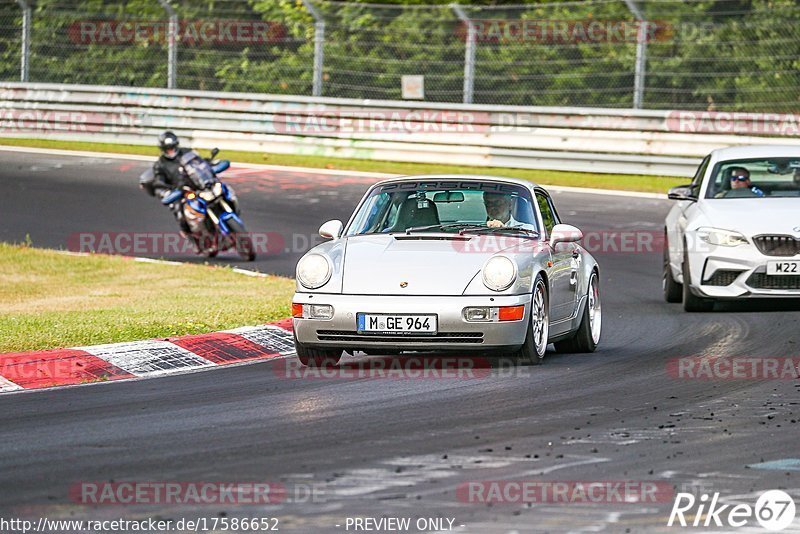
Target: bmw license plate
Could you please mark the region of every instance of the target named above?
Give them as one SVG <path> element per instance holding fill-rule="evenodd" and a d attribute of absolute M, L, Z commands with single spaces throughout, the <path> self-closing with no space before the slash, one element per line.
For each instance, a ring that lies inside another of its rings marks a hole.
<path fill-rule="evenodd" d="M 767 264 L 766 275 L 795 275 L 800 276 L 800 261 L 769 261 Z"/>
<path fill-rule="evenodd" d="M 433 335 L 437 333 L 437 316 L 426 314 L 379 314 L 357 313 L 357 330 L 359 334 L 385 334 L 408 335 L 412 334 L 419 335 Z"/>

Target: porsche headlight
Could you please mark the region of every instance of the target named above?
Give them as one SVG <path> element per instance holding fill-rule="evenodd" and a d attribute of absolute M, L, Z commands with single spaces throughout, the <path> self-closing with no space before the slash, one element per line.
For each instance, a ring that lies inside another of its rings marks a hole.
<path fill-rule="evenodd" d="M 309 254 L 302 258 L 297 265 L 297 278 L 301 285 L 310 289 L 315 289 L 320 287 L 327 283 L 330 278 L 332 273 L 332 269 L 330 261 L 324 256 L 320 254 Z"/>
<path fill-rule="evenodd" d="M 714 245 L 729 247 L 733 247 L 748 243 L 747 238 L 739 232 L 730 231 L 721 229 L 706 227 L 702 227 L 697 230 L 697 237 L 704 242 Z"/>
<path fill-rule="evenodd" d="M 483 283 L 488 288 L 494 291 L 501 291 L 506 289 L 512 285 L 517 276 L 517 266 L 512 260 L 504 256 L 494 256 L 487 261 L 482 270 Z"/>

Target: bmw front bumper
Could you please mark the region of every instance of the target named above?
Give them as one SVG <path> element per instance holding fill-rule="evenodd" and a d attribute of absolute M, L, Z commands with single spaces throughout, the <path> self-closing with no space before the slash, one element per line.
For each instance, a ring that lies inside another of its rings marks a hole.
<path fill-rule="evenodd" d="M 800 296 L 800 276 L 785 275 L 779 276 L 770 276 L 766 274 L 767 261 L 799 261 L 798 257 L 765 256 L 751 243 L 734 247 L 706 245 L 707 250 L 688 252 L 692 283 L 691 291 L 698 296 L 720 299 L 767 298 L 771 297 L 782 298 Z"/>
<path fill-rule="evenodd" d="M 327 319 L 293 318 L 293 326 L 297 340 L 307 346 L 365 350 L 442 351 L 491 350 L 518 347 L 524 343 L 529 322 L 532 295 L 496 296 L 407 296 L 351 295 L 296 293 L 293 299 L 294 304 L 326 304 L 333 307 L 333 318 Z M 358 334 L 357 329 L 357 313 L 404 314 L 436 314 L 438 325 L 437 334 Z M 524 314 L 522 320 L 489 322 L 471 322 L 464 319 L 464 308 L 469 307 L 497 307 L 525 305 Z"/>

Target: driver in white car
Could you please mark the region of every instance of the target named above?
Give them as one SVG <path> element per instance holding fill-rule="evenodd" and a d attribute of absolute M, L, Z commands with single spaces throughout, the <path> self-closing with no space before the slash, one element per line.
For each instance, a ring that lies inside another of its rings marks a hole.
<path fill-rule="evenodd" d="M 715 198 L 741 196 L 754 196 L 763 197 L 765 192 L 751 184 L 749 171 L 743 167 L 732 167 L 728 170 L 730 182 L 730 190 L 720 192 L 715 195 Z M 732 194 L 733 190 L 738 192 Z"/>

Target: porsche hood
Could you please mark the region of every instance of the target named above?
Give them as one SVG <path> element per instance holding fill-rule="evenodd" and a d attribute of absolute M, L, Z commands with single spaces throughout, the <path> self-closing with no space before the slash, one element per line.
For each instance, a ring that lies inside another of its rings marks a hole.
<path fill-rule="evenodd" d="M 443 234 L 418 233 L 409 235 L 364 235 L 347 238 L 344 262 L 342 291 L 347 294 L 382 295 L 440 295 L 444 296 L 461 295 L 489 258 L 498 252 L 518 247 L 523 240 L 515 238 L 503 238 L 499 240 L 493 236 L 479 236 Z"/>

